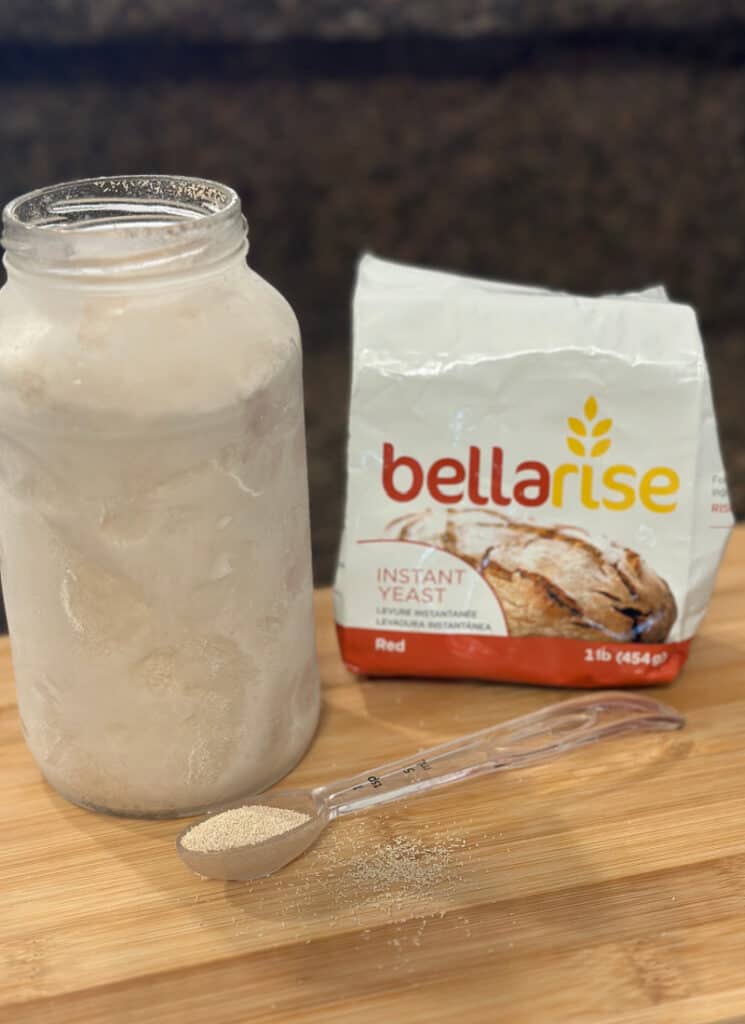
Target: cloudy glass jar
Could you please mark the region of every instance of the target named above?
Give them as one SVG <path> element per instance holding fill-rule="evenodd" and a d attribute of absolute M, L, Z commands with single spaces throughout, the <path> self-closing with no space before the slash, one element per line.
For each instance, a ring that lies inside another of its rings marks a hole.
<path fill-rule="evenodd" d="M 246 265 L 246 227 L 236 193 L 220 184 L 197 179 L 155 176 L 92 179 L 59 185 L 23 196 L 6 206 L 3 217 L 8 281 L 0 293 L 0 540 L 3 584 L 22 722 L 28 744 L 46 779 L 68 799 L 94 809 L 143 816 L 183 815 L 263 788 L 286 774 L 306 749 L 317 723 L 319 688 L 314 642 L 300 342 L 297 321 L 285 300 Z"/>

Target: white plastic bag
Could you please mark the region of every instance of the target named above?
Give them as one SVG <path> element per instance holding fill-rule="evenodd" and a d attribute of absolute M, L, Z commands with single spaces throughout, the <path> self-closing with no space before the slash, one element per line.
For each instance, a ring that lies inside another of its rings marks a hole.
<path fill-rule="evenodd" d="M 346 518 L 334 595 L 342 656 L 351 669 L 371 674 L 464 677 L 583 686 L 658 683 L 673 679 L 686 659 L 689 643 L 705 611 L 732 520 L 715 425 L 708 373 L 695 314 L 690 307 L 669 302 L 663 288 L 622 296 L 584 298 L 405 267 L 365 256 L 360 263 L 354 299 L 354 343 Z"/>

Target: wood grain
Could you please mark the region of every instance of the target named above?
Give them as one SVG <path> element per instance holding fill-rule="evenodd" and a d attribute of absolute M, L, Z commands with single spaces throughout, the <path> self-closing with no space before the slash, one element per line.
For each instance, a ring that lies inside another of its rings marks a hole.
<path fill-rule="evenodd" d="M 20 736 L 7 642 L 0 646 L 0 1021 L 111 1024 L 269 1022 L 288 1024 L 482 1022 L 590 1022 L 602 1024 L 704 1024 L 745 1019 L 745 528 L 740 527 L 730 546 L 707 619 L 683 677 L 659 694 L 686 712 L 690 721 L 683 733 L 629 737 L 531 770 L 474 782 L 446 792 L 335 824 L 308 855 L 273 878 L 246 885 L 202 881 L 183 870 L 172 849 L 178 825 L 97 817 L 67 804 L 42 782 Z M 333 635 L 330 594 L 316 594 L 325 703 L 315 746 L 290 780 L 299 785 L 320 782 L 547 704 L 567 694 L 536 688 L 478 684 L 354 680 L 340 665 Z M 395 863 L 396 851 L 417 861 L 422 871 L 413 882 Z"/>

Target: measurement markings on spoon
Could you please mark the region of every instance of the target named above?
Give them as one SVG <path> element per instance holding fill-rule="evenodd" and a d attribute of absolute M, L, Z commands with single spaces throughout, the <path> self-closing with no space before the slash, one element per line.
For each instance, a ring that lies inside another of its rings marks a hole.
<path fill-rule="evenodd" d="M 365 782 L 356 785 L 352 787 L 352 791 L 357 791 L 366 788 L 368 785 L 375 789 L 382 786 L 384 780 L 375 775 L 371 775 Z M 410 774 L 418 769 L 427 770 L 431 769 L 431 765 L 425 758 L 413 764 L 400 770 L 402 774 Z"/>

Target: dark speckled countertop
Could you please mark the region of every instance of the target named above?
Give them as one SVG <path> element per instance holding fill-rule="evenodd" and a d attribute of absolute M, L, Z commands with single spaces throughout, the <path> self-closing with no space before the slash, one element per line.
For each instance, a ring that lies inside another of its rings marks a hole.
<path fill-rule="evenodd" d="M 741 0 L 674 0 L 493 0 L 340 0 L 254 0 L 244 3 L 216 0 L 207 5 L 201 0 L 33 0 L 4 0 L 0 13 L 0 32 L 3 36 L 34 41 L 47 40 L 58 43 L 140 37 L 144 34 L 168 33 L 183 39 L 229 41 L 273 41 L 296 37 L 337 40 L 384 39 L 399 33 L 431 33 L 454 39 L 499 35 L 506 36 L 603 28 L 620 29 L 630 28 L 676 30 L 731 24 L 744 14 Z"/>
<path fill-rule="evenodd" d="M 251 261 L 293 303 L 304 331 L 314 553 L 317 582 L 330 581 L 340 528 L 348 381 L 349 302 L 356 259 L 361 251 L 498 278 L 593 293 L 665 282 L 672 296 L 698 307 L 710 362 L 728 472 L 738 514 L 745 515 L 745 272 L 745 4 L 596 1 L 411 3 L 232 3 L 164 2 L 6 0 L 0 17 L 0 199 L 57 180 L 99 173 L 154 171 L 205 175 L 229 182 L 241 191 L 251 230 Z"/>

